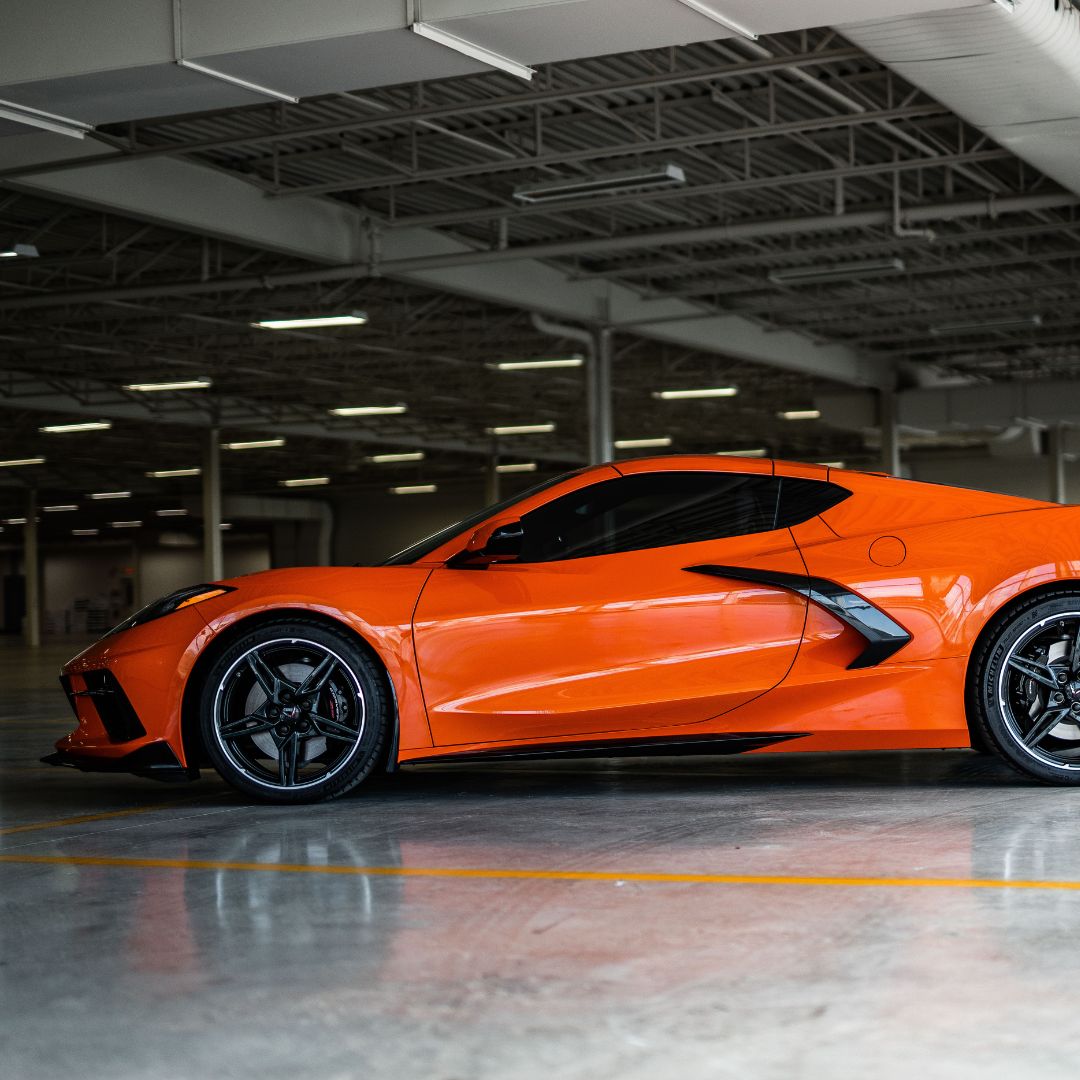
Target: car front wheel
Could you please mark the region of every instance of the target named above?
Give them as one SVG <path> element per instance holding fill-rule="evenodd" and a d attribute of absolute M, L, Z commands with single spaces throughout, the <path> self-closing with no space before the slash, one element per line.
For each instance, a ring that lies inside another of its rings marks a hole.
<path fill-rule="evenodd" d="M 219 657 L 208 674 L 201 701 L 202 739 L 215 769 L 230 785 L 257 799 L 283 803 L 313 802 L 342 796 L 360 784 L 376 765 L 385 745 L 389 712 L 383 680 L 371 657 L 347 635 L 317 622 L 298 618 L 263 624 L 237 640 Z"/>

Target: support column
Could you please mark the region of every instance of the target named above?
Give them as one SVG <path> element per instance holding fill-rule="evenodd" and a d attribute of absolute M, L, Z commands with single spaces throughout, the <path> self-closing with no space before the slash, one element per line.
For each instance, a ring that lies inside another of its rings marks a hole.
<path fill-rule="evenodd" d="M 500 502 L 500 475 L 497 470 L 499 459 L 497 445 L 493 443 L 492 452 L 487 462 L 485 474 L 485 483 L 484 506 L 490 506 Z"/>
<path fill-rule="evenodd" d="M 895 476 L 901 476 L 900 449 L 897 416 L 897 400 L 895 391 L 891 389 L 882 389 L 879 393 L 878 402 L 881 439 L 882 471 Z"/>
<path fill-rule="evenodd" d="M 204 576 L 209 583 L 224 577 L 221 520 L 220 431 L 212 426 L 205 434 L 202 471 L 202 497 Z"/>
<path fill-rule="evenodd" d="M 589 448 L 589 464 L 597 464 L 611 460 L 613 456 L 612 346 L 612 329 L 605 327 L 596 331 L 594 348 L 591 353 L 587 375 L 587 393 Z"/>
<path fill-rule="evenodd" d="M 23 625 L 24 637 L 27 645 L 35 648 L 41 646 L 41 590 L 37 516 L 37 502 L 36 491 L 31 489 L 28 494 L 26 514 L 27 521 L 24 530 L 24 565 L 26 610 Z"/>
<path fill-rule="evenodd" d="M 1062 504 L 1067 503 L 1065 461 L 1065 426 L 1059 423 L 1049 426 L 1047 434 L 1047 458 L 1049 470 L 1049 500 Z"/>

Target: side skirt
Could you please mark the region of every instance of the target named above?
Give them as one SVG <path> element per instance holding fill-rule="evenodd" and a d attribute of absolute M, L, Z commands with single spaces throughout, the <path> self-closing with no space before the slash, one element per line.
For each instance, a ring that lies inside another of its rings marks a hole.
<path fill-rule="evenodd" d="M 646 738 L 524 745 L 516 747 L 495 747 L 489 750 L 473 750 L 407 759 L 402 765 L 515 760 L 593 758 L 612 758 L 658 756 L 712 756 L 740 754 L 778 743 L 807 737 L 808 733 L 732 733 L 695 736 L 666 736 Z"/>

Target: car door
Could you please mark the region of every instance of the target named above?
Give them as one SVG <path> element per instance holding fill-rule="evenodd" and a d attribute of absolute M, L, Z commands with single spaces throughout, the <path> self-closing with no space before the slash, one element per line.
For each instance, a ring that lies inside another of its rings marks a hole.
<path fill-rule="evenodd" d="M 806 598 L 785 588 L 698 572 L 691 567 L 726 565 L 791 574 L 806 574 L 789 529 L 776 527 L 779 481 L 771 475 L 689 470 L 638 473 L 605 480 L 558 497 L 523 516 L 524 545 L 518 560 L 477 569 L 435 568 L 421 594 L 414 617 L 414 646 L 434 741 L 438 746 L 517 740 L 556 740 L 569 736 L 698 724 L 758 697 L 782 681 L 798 650 L 805 620 Z"/>

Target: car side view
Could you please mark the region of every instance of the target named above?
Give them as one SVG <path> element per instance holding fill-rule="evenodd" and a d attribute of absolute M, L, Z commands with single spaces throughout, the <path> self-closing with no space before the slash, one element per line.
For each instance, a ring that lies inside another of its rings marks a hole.
<path fill-rule="evenodd" d="M 183 589 L 139 611 L 66 665 L 61 679 L 79 723 L 44 761 L 89 770 L 118 770 L 165 779 L 191 779 L 208 763 L 242 793 L 273 802 L 307 802 L 344 795 L 377 769 L 391 771 L 404 764 L 538 757 L 716 754 L 968 747 L 995 752 L 1027 775 L 1053 783 L 1080 784 L 1080 510 L 1043 502 L 803 464 L 722 457 L 666 457 L 600 465 L 561 477 L 427 538 L 379 566 L 284 569 Z"/>

